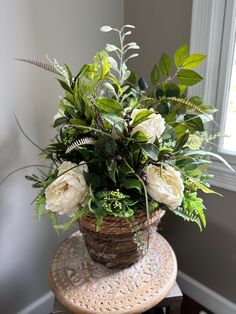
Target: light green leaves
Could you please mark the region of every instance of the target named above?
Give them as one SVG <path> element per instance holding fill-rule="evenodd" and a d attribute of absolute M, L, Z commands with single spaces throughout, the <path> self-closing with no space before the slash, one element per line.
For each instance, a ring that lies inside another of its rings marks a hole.
<path fill-rule="evenodd" d="M 190 86 L 197 84 L 199 82 L 203 79 L 199 74 L 192 70 L 188 69 L 182 69 L 184 70 L 180 70 L 177 74 L 177 78 L 181 84 L 185 85 Z"/>
<path fill-rule="evenodd" d="M 133 134 L 132 139 L 136 142 L 147 142 L 149 139 L 146 134 L 141 131 L 138 131 Z"/>
<path fill-rule="evenodd" d="M 191 55 L 184 61 L 182 65 L 184 69 L 191 69 L 195 67 L 196 67 L 202 63 L 202 62 L 206 57 L 205 55 L 199 54 L 193 54 Z"/>
<path fill-rule="evenodd" d="M 175 51 L 174 60 L 175 65 L 177 68 L 181 68 L 183 64 L 188 57 L 189 53 L 188 49 L 188 45 L 186 44 L 178 48 L 176 52 Z"/>
<path fill-rule="evenodd" d="M 221 194 L 207 187 L 203 184 L 195 180 L 194 182 L 194 186 L 195 184 L 197 188 L 201 190 L 205 193 L 208 194 L 212 194 L 210 193 L 216 194 L 220 196 L 222 196 Z"/>
<path fill-rule="evenodd" d="M 104 112 L 114 114 L 114 113 L 118 113 L 124 110 L 123 109 L 122 105 L 119 102 L 114 99 L 110 98 L 99 98 L 101 99 L 97 99 L 97 105 L 100 110 Z"/>
<path fill-rule="evenodd" d="M 159 65 L 160 72 L 166 77 L 170 77 L 169 76 L 171 72 L 172 68 L 171 60 L 168 54 L 164 53 L 163 53 L 160 60 Z"/>

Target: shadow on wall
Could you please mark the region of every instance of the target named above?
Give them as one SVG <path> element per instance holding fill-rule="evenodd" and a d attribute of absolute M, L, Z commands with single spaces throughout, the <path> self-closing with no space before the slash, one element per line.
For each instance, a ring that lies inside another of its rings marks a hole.
<path fill-rule="evenodd" d="M 236 277 L 236 253 L 235 246 L 236 240 L 235 231 L 233 234 L 226 226 L 220 225 L 212 221 L 209 217 L 207 224 L 207 228 L 201 232 L 197 229 L 199 228 L 191 223 L 182 221 L 181 218 L 175 216 L 170 213 L 167 213 L 162 222 L 160 233 L 163 234 L 173 247 L 177 257 L 179 269 L 203 284 L 234 302 L 236 303 L 235 287 Z M 223 214 L 221 219 L 224 219 Z"/>

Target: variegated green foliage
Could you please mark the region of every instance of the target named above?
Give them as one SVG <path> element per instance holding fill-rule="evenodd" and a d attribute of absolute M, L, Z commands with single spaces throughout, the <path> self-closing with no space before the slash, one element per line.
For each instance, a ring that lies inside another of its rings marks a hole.
<path fill-rule="evenodd" d="M 50 66 L 45 66 L 36 62 L 30 62 L 60 75 L 59 82 L 64 91 L 64 95 L 60 98 L 58 112 L 53 122 L 53 127 L 57 128 L 57 135 L 42 152 L 43 156 L 53 162 L 55 166 L 46 177 L 27 176 L 29 180 L 34 181 L 34 186 L 40 188 L 41 192 L 35 203 L 36 209 L 40 216 L 47 214 L 54 219 L 56 214 L 44 210 L 45 200 L 45 189 L 57 176 L 55 168 L 64 161 L 70 161 L 78 165 L 82 160 L 87 164 L 89 171 L 84 174 L 90 190 L 84 203 L 67 224 L 61 225 L 54 221 L 57 230 L 64 230 L 72 226 L 87 212 L 96 214 L 99 226 L 104 216 L 108 214 L 127 218 L 132 217 L 135 212 L 141 209 L 146 209 L 148 217 L 151 206 L 160 206 L 148 196 L 146 186 L 148 182 L 145 170 L 147 165 L 154 164 L 162 169 L 167 165 L 173 167 L 180 172 L 185 186 L 185 192 L 183 202 L 180 207 L 171 210 L 186 220 L 196 222 L 200 229 L 206 225 L 204 213 L 205 209 L 200 198 L 196 194 L 198 190 L 208 193 L 215 193 L 209 187 L 208 181 L 210 177 L 207 170 L 211 157 L 217 158 L 230 168 L 229 164 L 221 157 L 202 148 L 206 138 L 205 125 L 212 120 L 215 110 L 213 106 L 204 103 L 201 97 L 196 96 L 190 97 L 185 96 L 186 87 L 199 83 L 203 78 L 193 68 L 197 67 L 206 57 L 200 54 L 189 55 L 187 44 L 182 46 L 175 52 L 173 59 L 165 52 L 160 59 L 152 68 L 150 78 L 152 85 L 150 89 L 143 78 L 137 79 L 136 74 L 128 69 L 128 61 L 139 55 L 134 52 L 140 48 L 134 41 L 126 42 L 134 26 L 125 24 L 120 30 L 109 26 L 104 26 L 100 29 L 104 32 L 115 32 L 119 39 L 119 45 L 107 44 L 105 50 L 99 52 L 95 55 L 92 63 L 83 65 L 79 72 L 75 76 L 67 65 L 60 65 L 56 59 L 50 60 Z M 154 134 L 154 140 L 142 128 L 143 124 L 147 125 L 153 114 L 159 114 L 165 121 L 165 129 L 159 138 Z M 143 109 L 134 116 L 135 109 Z"/>

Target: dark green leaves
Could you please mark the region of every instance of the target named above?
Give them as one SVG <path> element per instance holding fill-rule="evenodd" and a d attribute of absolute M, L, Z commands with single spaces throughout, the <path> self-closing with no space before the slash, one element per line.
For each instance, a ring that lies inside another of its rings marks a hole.
<path fill-rule="evenodd" d="M 180 83 L 184 85 L 191 86 L 196 84 L 202 80 L 203 79 L 199 74 L 192 70 L 187 69 L 183 69 L 177 73 L 177 77 Z"/>
<path fill-rule="evenodd" d="M 107 113 L 118 113 L 122 111 L 123 109 L 122 105 L 117 101 L 115 99 L 109 98 L 100 98 L 98 99 L 97 100 L 97 105 L 100 110 L 103 111 Z"/>
<path fill-rule="evenodd" d="M 54 127 L 60 126 L 60 125 L 68 123 L 68 118 L 64 117 L 60 117 L 58 118 L 54 121 L 53 126 Z"/>
<path fill-rule="evenodd" d="M 124 187 L 127 189 L 137 189 L 141 194 L 142 189 L 142 185 L 138 179 L 136 178 L 127 178 L 123 183 Z"/>
<path fill-rule="evenodd" d="M 158 150 L 157 146 L 151 143 L 142 143 L 138 144 L 139 146 L 146 155 L 150 158 L 155 161 L 159 160 L 158 159 L 159 150 Z"/>
<path fill-rule="evenodd" d="M 112 159 L 113 160 L 107 160 L 106 162 L 108 174 L 110 178 L 111 178 L 114 183 L 116 183 L 116 177 L 117 163 L 116 161 Z"/>
<path fill-rule="evenodd" d="M 160 76 L 159 69 L 157 65 L 154 65 L 154 66 L 151 72 L 151 81 L 153 85 L 157 85 L 157 84 L 159 81 Z"/>
<path fill-rule="evenodd" d="M 57 79 L 63 89 L 67 91 L 71 94 L 73 94 L 73 92 L 71 88 L 65 81 L 58 79 Z"/>
<path fill-rule="evenodd" d="M 202 120 L 200 116 L 193 115 L 189 114 L 187 114 L 184 116 L 184 120 L 186 124 L 186 125 L 190 131 L 190 132 L 203 131 L 204 131 L 204 125 Z"/>
<path fill-rule="evenodd" d="M 139 124 L 147 120 L 149 118 L 147 117 L 154 113 L 153 111 L 146 109 L 145 109 L 141 111 L 137 114 L 136 115 L 133 121 L 132 126 L 133 128 L 137 126 Z"/>
<path fill-rule="evenodd" d="M 135 173 L 134 172 L 134 170 L 132 168 L 125 159 L 121 162 L 121 163 L 119 167 L 119 169 L 122 173 L 126 175 L 131 174 Z"/>
<path fill-rule="evenodd" d="M 179 86 L 173 83 L 167 83 L 165 86 L 165 96 L 168 97 L 179 97 L 180 95 L 180 90 Z"/>
<path fill-rule="evenodd" d="M 176 52 L 175 53 L 174 58 L 174 62 L 177 68 L 181 68 L 183 64 L 188 57 L 189 53 L 188 49 L 188 45 L 186 44 L 178 48 Z"/>
<path fill-rule="evenodd" d="M 165 53 L 163 53 L 160 60 L 159 65 L 160 72 L 163 73 L 161 74 L 168 78 L 171 72 L 172 67 L 171 63 L 171 59 L 170 59 L 169 55 L 168 55 Z"/>
<path fill-rule="evenodd" d="M 188 130 L 176 141 L 176 143 L 174 149 L 175 152 L 179 151 L 184 146 L 187 141 L 189 137 L 189 133 L 190 134 Z"/>

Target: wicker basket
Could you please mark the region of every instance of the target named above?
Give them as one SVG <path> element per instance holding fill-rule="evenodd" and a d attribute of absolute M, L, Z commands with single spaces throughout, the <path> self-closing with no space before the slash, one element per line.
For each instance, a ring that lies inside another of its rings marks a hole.
<path fill-rule="evenodd" d="M 145 211 L 139 211 L 134 216 L 134 221 L 128 221 L 127 219 L 110 216 L 105 217 L 98 233 L 96 230 L 96 218 L 92 215 L 88 215 L 79 221 L 80 231 L 82 232 L 89 254 L 93 260 L 100 263 L 109 268 L 122 268 L 129 267 L 140 259 L 146 252 L 142 249 L 147 247 L 148 237 L 151 232 L 148 228 L 147 216 Z M 163 209 L 159 209 L 152 214 L 149 221 L 149 225 L 150 229 L 156 227 L 164 213 Z"/>

